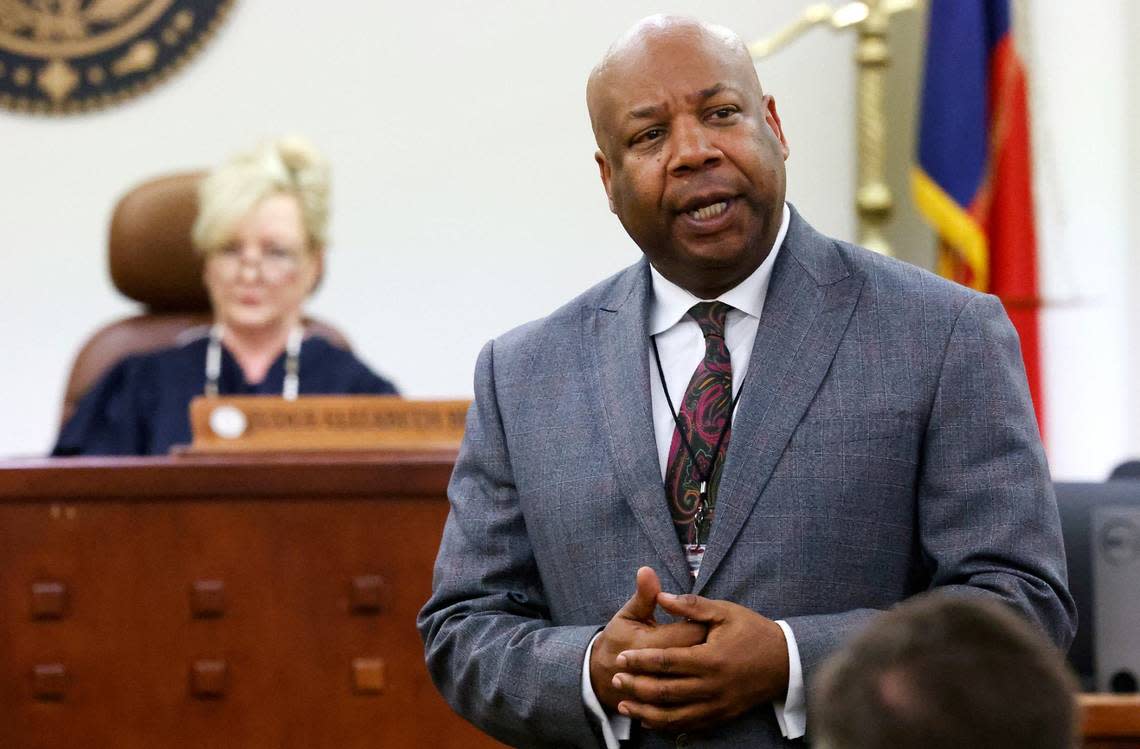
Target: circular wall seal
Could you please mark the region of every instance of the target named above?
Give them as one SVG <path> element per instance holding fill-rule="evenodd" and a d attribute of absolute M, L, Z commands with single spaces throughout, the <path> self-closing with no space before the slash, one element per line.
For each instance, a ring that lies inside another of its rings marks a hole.
<path fill-rule="evenodd" d="M 21 112 L 66 113 L 99 108 L 145 92 L 171 74 L 204 45 L 225 16 L 234 0 L 0 0 L 0 106 Z"/>

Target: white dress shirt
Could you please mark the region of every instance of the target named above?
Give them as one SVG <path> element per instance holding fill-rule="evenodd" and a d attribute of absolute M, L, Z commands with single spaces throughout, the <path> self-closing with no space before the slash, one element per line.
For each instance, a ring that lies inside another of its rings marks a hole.
<path fill-rule="evenodd" d="M 680 404 L 693 373 L 705 355 L 705 342 L 700 327 L 686 312 L 702 299 L 666 279 L 651 265 L 652 298 L 649 320 L 650 334 L 655 338 L 667 387 L 675 405 Z M 726 320 L 725 341 L 731 357 L 733 394 L 738 393 L 748 372 L 748 366 L 774 263 L 788 229 L 790 212 L 785 203 L 780 228 L 772 250 L 762 264 L 746 280 L 716 298 L 731 307 Z M 789 665 L 789 683 L 785 701 L 772 703 L 783 736 L 794 739 L 805 735 L 806 713 L 802 666 L 793 632 L 784 621 L 778 621 L 787 641 Z M 663 483 L 675 425 L 674 416 L 666 399 L 653 351 L 649 349 L 649 367 L 654 431 Z M 584 704 L 600 722 L 607 749 L 618 749 L 618 741 L 629 737 L 631 719 L 620 715 L 610 716 L 605 712 L 593 691 L 589 673 L 591 642 L 583 664 L 582 685 Z"/>

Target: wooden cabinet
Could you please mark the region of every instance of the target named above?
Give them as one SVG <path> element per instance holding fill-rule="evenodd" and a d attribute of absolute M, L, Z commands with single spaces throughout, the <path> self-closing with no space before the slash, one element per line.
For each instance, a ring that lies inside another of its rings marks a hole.
<path fill-rule="evenodd" d="M 429 595 L 432 566 L 447 509 L 445 491 L 455 453 L 435 453 L 40 460 L 0 464 L 0 747 L 165 747 L 498 747 L 451 711 L 430 684 L 415 623 L 416 612 Z"/>

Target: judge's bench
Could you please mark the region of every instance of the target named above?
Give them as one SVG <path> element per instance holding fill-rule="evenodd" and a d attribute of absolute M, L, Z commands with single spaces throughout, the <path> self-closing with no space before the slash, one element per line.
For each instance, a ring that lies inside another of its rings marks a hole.
<path fill-rule="evenodd" d="M 429 595 L 433 562 L 447 509 L 445 491 L 455 451 L 194 455 L 157 458 L 89 458 L 13 461 L 0 464 L 0 738 L 0 747 L 168 748 L 187 747 L 477 747 L 498 745 L 454 714 L 430 684 L 415 623 L 416 612 Z"/>

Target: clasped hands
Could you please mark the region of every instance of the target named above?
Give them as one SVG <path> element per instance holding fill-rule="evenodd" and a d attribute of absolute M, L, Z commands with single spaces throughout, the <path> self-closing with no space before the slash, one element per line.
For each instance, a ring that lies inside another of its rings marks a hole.
<path fill-rule="evenodd" d="M 637 569 L 636 591 L 605 627 L 594 643 L 589 664 L 592 687 L 600 702 L 610 710 L 629 717 L 647 728 L 675 732 L 705 728 L 739 716 L 756 705 L 782 698 L 787 689 L 789 668 L 786 641 L 781 627 L 743 605 L 686 594 L 678 596 L 662 592 L 657 574 L 647 566 Z M 658 606 L 679 621 L 658 624 L 654 615 Z"/>

